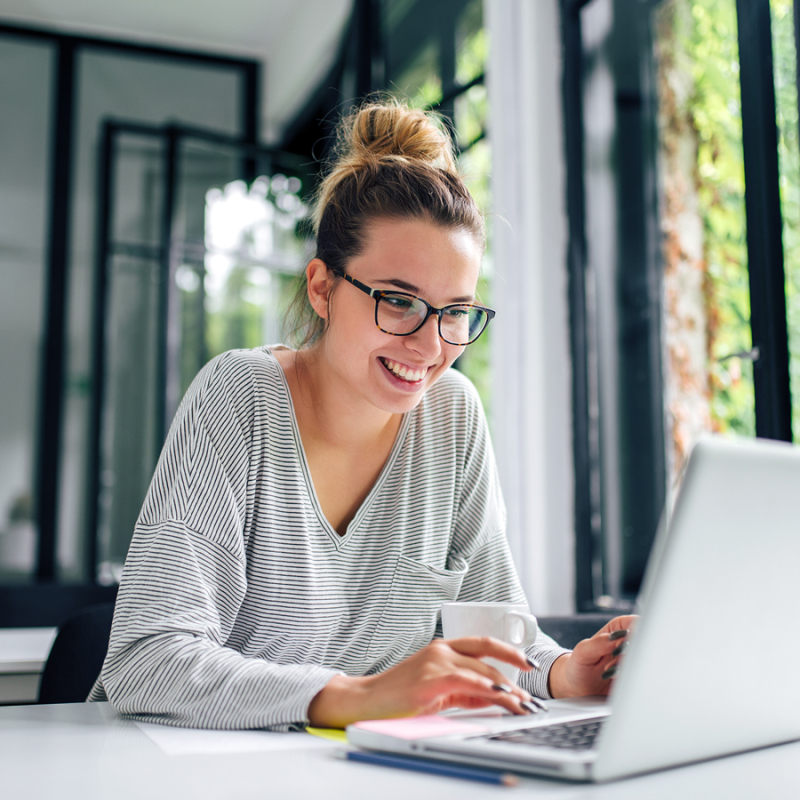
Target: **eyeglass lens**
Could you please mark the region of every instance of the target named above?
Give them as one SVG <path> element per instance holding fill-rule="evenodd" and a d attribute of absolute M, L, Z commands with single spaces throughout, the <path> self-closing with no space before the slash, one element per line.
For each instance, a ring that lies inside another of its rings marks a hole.
<path fill-rule="evenodd" d="M 386 294 L 380 297 L 377 306 L 377 322 L 379 327 L 386 332 L 394 334 L 410 334 L 420 327 L 428 311 L 427 307 L 421 300 L 402 295 Z M 466 306 L 449 306 L 441 316 L 440 333 L 445 340 L 455 344 L 468 344 L 480 335 L 486 323 L 487 315 L 481 308 Z"/>

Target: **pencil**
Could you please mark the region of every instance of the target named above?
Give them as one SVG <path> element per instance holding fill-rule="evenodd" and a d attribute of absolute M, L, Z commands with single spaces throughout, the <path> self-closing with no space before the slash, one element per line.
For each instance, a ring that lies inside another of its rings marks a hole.
<path fill-rule="evenodd" d="M 352 761 L 411 770 L 431 774 L 477 781 L 496 785 L 509 786 L 516 786 L 520 780 L 514 775 L 481 768 L 435 761 L 396 754 L 379 753 L 371 751 L 348 750 L 341 752 L 340 756 Z"/>

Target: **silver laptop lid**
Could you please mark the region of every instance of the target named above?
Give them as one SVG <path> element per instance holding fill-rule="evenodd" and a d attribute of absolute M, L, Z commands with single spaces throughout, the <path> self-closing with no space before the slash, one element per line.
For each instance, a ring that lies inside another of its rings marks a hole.
<path fill-rule="evenodd" d="M 800 622 L 800 449 L 787 444 L 752 440 L 731 441 L 715 437 L 700 441 L 692 452 L 668 531 L 660 531 L 646 574 L 642 596 L 642 615 L 614 689 L 612 713 L 601 738 L 592 777 L 602 780 L 718 756 L 800 738 Z"/>

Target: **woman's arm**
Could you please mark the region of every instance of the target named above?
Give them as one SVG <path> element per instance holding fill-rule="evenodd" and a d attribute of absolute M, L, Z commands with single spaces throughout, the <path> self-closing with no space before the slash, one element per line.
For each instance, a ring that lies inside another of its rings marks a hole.
<path fill-rule="evenodd" d="M 338 672 L 313 665 L 278 665 L 259 658 L 248 658 L 225 645 L 246 587 L 244 564 L 230 553 L 177 522 L 164 522 L 155 529 L 139 528 L 130 552 L 117 604 L 108 655 L 100 675 L 106 695 L 120 713 L 180 726 L 231 729 L 272 727 L 284 729 L 307 722 L 306 711 L 311 700 Z"/>
<path fill-rule="evenodd" d="M 251 457 L 256 389 L 249 360 L 231 352 L 210 362 L 198 375 L 176 415 L 137 524 L 127 558 L 116 606 L 109 649 L 100 677 L 106 695 L 120 712 L 176 725 L 221 728 L 286 727 L 305 722 L 308 704 L 338 671 L 307 664 L 281 665 L 256 657 L 246 657 L 227 645 L 247 591 L 248 498 L 252 493 Z"/>

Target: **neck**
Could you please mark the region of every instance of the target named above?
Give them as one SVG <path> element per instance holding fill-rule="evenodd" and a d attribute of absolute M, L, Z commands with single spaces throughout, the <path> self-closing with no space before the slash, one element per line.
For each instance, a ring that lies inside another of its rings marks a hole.
<path fill-rule="evenodd" d="M 297 389 L 293 393 L 295 409 L 304 439 L 309 436 L 323 444 L 343 450 L 357 451 L 372 447 L 389 437 L 394 440 L 402 419 L 402 415 L 381 410 L 367 402 L 349 387 L 345 386 L 326 367 L 318 346 L 295 353 L 292 385 Z"/>

